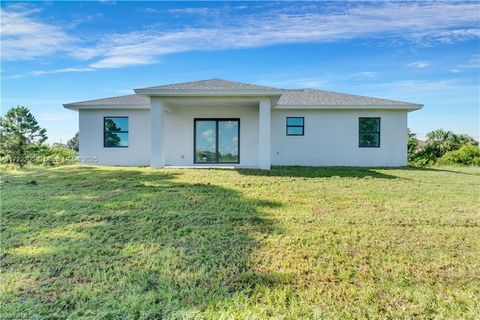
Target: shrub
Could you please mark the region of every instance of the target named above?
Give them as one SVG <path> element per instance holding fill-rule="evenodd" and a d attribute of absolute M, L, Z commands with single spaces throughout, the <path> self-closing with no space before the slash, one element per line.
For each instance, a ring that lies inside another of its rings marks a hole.
<path fill-rule="evenodd" d="M 431 146 L 427 145 L 423 147 L 418 149 L 415 153 L 409 155 L 408 159 L 410 164 L 416 166 L 424 167 L 426 166 L 430 166 L 436 163 L 437 159 L 434 152 L 433 151 Z"/>
<path fill-rule="evenodd" d="M 469 144 L 461 147 L 459 150 L 447 152 L 444 156 L 439 159 L 436 164 L 439 165 L 463 165 L 476 166 L 480 166 L 480 148 L 474 145 Z"/>
<path fill-rule="evenodd" d="M 35 164 L 40 165 L 54 166 L 63 165 L 73 164 L 78 162 L 77 155 L 75 151 L 65 146 L 44 146 L 38 157 L 37 156 L 35 160 Z"/>
<path fill-rule="evenodd" d="M 464 134 L 456 134 L 450 131 L 445 131 L 442 129 L 438 129 L 427 134 L 427 144 L 430 148 L 430 152 L 434 153 L 436 158 L 440 158 L 448 152 L 453 151 L 459 150 L 463 145 L 478 145 L 478 142 L 469 136 Z"/>
<path fill-rule="evenodd" d="M 23 167 L 37 167 L 46 166 L 50 167 L 74 164 L 79 162 L 76 152 L 64 146 L 60 147 L 56 146 L 51 147 L 47 145 L 42 145 L 37 147 L 37 152 L 28 156 L 17 158 L 14 161 L 8 157 L 3 157 L 0 163 L 0 168 L 7 170 L 16 170 Z"/>
<path fill-rule="evenodd" d="M 472 161 L 464 152 L 455 153 L 464 146 L 477 146 L 478 142 L 470 136 L 463 134 L 456 134 L 450 131 L 440 129 L 427 133 L 427 140 L 425 145 L 419 146 L 414 134 L 409 131 L 408 150 L 408 161 L 410 165 L 423 167 L 435 165 L 444 155 L 450 154 L 440 164 L 447 165 L 451 164 L 460 165 L 473 165 L 471 164 L 466 164 Z M 474 149 L 470 148 L 468 152 L 470 152 Z"/>
<path fill-rule="evenodd" d="M 411 132 L 409 128 L 408 130 L 408 142 L 407 147 L 408 153 L 407 151 L 408 157 L 408 162 L 413 162 L 415 161 L 415 157 L 418 147 L 418 141 L 416 138 L 416 134 Z"/>
<path fill-rule="evenodd" d="M 65 146 L 49 146 L 45 144 L 34 145 L 35 149 L 30 150 L 28 154 L 20 157 L 15 157 L 5 156 L 1 158 L 2 167 L 14 169 L 17 167 L 29 166 L 58 166 L 78 163 L 77 153 L 73 150 Z"/>

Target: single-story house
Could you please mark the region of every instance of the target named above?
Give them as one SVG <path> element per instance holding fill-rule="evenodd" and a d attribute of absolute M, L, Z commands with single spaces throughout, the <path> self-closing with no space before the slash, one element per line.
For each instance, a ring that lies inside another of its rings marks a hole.
<path fill-rule="evenodd" d="M 79 111 L 80 156 L 86 158 L 96 158 L 99 164 L 110 165 L 165 167 L 170 166 L 190 167 L 194 166 L 245 167 L 268 169 L 273 165 L 334 166 L 403 166 L 407 164 L 407 113 L 423 106 L 419 104 L 311 89 L 289 90 L 217 79 L 206 80 L 134 89 L 136 94 L 64 104 L 64 108 Z"/>

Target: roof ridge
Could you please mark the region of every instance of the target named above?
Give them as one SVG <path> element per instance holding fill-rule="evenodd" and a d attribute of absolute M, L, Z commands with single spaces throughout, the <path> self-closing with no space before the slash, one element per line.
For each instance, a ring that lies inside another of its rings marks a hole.
<path fill-rule="evenodd" d="M 134 90 L 149 89 L 165 89 L 182 90 L 201 89 L 207 90 L 211 89 L 215 89 L 215 85 L 221 89 L 244 90 L 280 90 L 277 88 L 238 81 L 222 79 L 223 78 L 211 78 L 207 79 L 183 82 L 145 87 Z M 209 82 L 213 84 L 209 87 Z M 202 84 L 204 87 L 202 88 Z M 197 86 L 197 88 L 194 87 Z"/>

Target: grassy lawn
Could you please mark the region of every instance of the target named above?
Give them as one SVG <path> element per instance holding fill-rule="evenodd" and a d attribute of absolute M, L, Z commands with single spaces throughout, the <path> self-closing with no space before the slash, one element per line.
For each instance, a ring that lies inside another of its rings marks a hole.
<path fill-rule="evenodd" d="M 269 172 L 257 170 L 154 170 L 146 168 L 74 167 L 3 172 L 1 187 L 2 206 L 1 229 L 1 318 L 22 318 L 145 319 L 236 319 L 429 318 L 478 318 L 480 314 L 480 170 L 471 168 L 409 169 L 300 168 L 276 168 Z"/>

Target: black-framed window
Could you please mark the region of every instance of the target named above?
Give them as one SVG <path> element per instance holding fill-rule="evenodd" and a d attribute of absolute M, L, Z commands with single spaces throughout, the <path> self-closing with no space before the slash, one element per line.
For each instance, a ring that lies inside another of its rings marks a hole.
<path fill-rule="evenodd" d="M 194 163 L 240 163 L 240 119 L 236 118 L 234 119 L 222 118 L 216 119 L 205 118 L 201 119 L 194 119 Z"/>
<path fill-rule="evenodd" d="M 359 117 L 359 147 L 366 148 L 376 148 L 380 147 L 380 117 Z"/>
<path fill-rule="evenodd" d="M 286 120 L 286 135 L 289 136 L 303 136 L 304 134 L 304 117 L 287 117 Z"/>
<path fill-rule="evenodd" d="M 113 148 L 123 148 L 128 147 L 129 134 L 128 125 L 128 117 L 104 117 L 104 147 Z"/>

